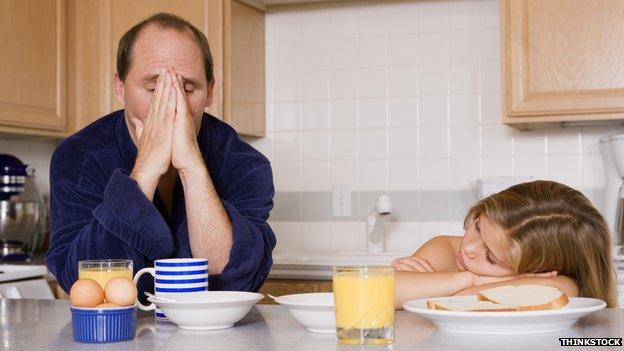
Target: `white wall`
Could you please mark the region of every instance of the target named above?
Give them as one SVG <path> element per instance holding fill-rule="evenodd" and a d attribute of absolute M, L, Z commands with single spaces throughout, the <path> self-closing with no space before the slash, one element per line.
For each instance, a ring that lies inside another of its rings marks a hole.
<path fill-rule="evenodd" d="M 300 194 L 301 211 L 305 211 L 307 193 L 329 194 L 335 184 L 349 184 L 355 193 L 388 192 L 399 197 L 403 194 L 438 194 L 446 200 L 436 205 L 449 212 L 448 220 L 436 221 L 411 220 L 394 222 L 388 250 L 412 250 L 433 235 L 446 232 L 461 234 L 460 215 L 451 212 L 465 209 L 469 204 L 457 198 L 469 192 L 469 181 L 483 177 L 517 175 L 556 180 L 582 190 L 599 205 L 604 191 L 603 168 L 597 144 L 598 137 L 618 131 L 607 127 L 552 129 L 527 132 L 515 130 L 501 123 L 499 1 L 436 1 L 385 1 L 331 5 L 297 6 L 266 15 L 267 64 L 267 138 L 251 141 L 272 160 L 277 194 Z M 365 250 L 362 214 L 372 207 L 372 200 L 355 204 L 360 210 L 360 219 L 351 221 L 305 220 L 305 216 L 284 216 L 271 222 L 278 236 L 278 250 Z M 427 209 L 427 202 L 416 208 L 421 213 Z M 311 206 L 329 206 L 326 201 Z"/>

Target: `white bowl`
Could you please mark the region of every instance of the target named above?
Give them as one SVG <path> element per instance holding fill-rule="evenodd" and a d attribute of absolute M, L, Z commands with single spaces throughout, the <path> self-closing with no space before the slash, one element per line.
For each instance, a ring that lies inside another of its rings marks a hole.
<path fill-rule="evenodd" d="M 157 305 L 160 310 L 165 314 L 170 321 L 178 325 L 181 329 L 190 330 L 212 330 L 225 329 L 229 328 L 246 316 L 255 303 L 261 300 L 265 295 L 249 292 L 227 291 L 201 291 L 203 292 L 185 293 L 167 293 L 159 294 L 158 296 L 176 300 L 178 302 L 167 302 L 149 297 L 149 301 Z"/>
<path fill-rule="evenodd" d="M 308 293 L 302 294 L 286 295 L 276 298 L 275 301 L 286 307 L 296 320 L 304 326 L 309 332 L 318 333 L 335 334 L 336 330 L 335 323 L 335 314 L 333 293 Z"/>

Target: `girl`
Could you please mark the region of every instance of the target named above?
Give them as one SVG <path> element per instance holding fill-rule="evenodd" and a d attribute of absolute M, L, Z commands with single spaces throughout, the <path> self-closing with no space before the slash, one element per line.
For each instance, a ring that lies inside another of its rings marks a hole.
<path fill-rule="evenodd" d="M 396 273 L 396 302 L 398 309 L 408 300 L 419 298 L 468 294 L 474 294 L 483 289 L 504 285 L 539 284 L 555 286 L 570 296 L 594 297 L 606 301 L 608 307 L 617 307 L 616 277 L 611 264 L 611 247 L 608 227 L 604 219 L 585 196 L 568 186 L 552 181 L 535 181 L 516 185 L 482 200 L 470 208 L 464 220 L 465 233 L 463 237 L 439 236 L 432 239 L 419 248 L 412 256 L 396 259 L 393 263 Z"/>

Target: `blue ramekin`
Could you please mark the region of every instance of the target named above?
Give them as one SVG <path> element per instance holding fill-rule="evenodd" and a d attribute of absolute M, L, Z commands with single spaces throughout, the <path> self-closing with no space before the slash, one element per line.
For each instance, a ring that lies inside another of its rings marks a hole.
<path fill-rule="evenodd" d="M 137 314 L 135 306 L 113 308 L 84 308 L 71 306 L 73 335 L 75 341 L 86 343 L 108 343 L 132 340 L 135 335 L 136 314 Z"/>

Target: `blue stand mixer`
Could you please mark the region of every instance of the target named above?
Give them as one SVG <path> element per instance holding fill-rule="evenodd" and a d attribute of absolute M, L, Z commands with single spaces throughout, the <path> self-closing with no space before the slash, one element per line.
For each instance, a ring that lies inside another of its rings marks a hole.
<path fill-rule="evenodd" d="M 29 167 L 20 160 L 12 155 L 0 154 L 0 261 L 27 261 L 30 257 L 30 253 L 41 249 L 44 243 L 43 232 L 41 227 L 44 210 L 43 202 L 34 183 L 34 169 Z"/>

